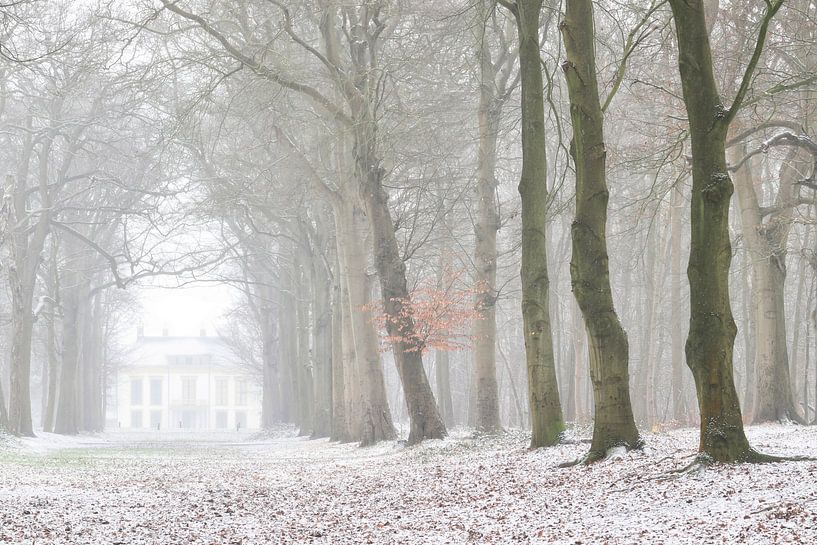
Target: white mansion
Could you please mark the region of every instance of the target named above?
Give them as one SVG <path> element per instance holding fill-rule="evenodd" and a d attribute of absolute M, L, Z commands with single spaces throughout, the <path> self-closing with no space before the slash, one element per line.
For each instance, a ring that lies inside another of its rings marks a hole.
<path fill-rule="evenodd" d="M 248 370 L 238 365 L 234 356 L 219 337 L 205 336 L 204 332 L 199 336 L 168 336 L 166 329 L 161 336 L 144 336 L 140 327 L 136 344 L 118 373 L 116 399 L 117 425 L 124 429 L 176 430 L 181 429 L 256 429 L 260 427 L 261 393 L 256 380 Z"/>

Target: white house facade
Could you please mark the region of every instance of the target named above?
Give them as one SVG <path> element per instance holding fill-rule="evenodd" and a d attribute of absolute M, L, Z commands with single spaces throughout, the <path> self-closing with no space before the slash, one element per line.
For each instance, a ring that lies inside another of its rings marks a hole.
<path fill-rule="evenodd" d="M 260 425 L 261 394 L 257 379 L 245 368 L 238 364 L 235 357 L 220 338 L 208 336 L 176 337 L 166 335 L 153 337 L 140 335 L 127 360 L 118 373 L 116 403 L 117 424 L 121 429 L 144 430 L 177 430 L 181 429 L 222 430 L 258 429 Z"/>

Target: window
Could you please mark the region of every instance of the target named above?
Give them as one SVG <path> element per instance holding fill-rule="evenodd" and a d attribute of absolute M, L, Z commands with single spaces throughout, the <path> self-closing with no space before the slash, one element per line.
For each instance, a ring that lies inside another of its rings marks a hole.
<path fill-rule="evenodd" d="M 192 429 L 196 427 L 196 423 L 197 419 L 195 410 L 183 410 L 180 415 L 179 427 L 185 429 Z"/>
<path fill-rule="evenodd" d="M 217 377 L 215 380 L 215 398 L 214 403 L 218 406 L 225 406 L 229 404 L 228 395 L 228 389 L 229 379 L 226 377 Z"/>
<path fill-rule="evenodd" d="M 162 391 L 163 381 L 161 377 L 150 378 L 150 404 L 155 406 L 156 405 L 162 405 Z"/>
<path fill-rule="evenodd" d="M 142 377 L 135 377 L 130 379 L 131 389 L 131 405 L 142 405 Z"/>
<path fill-rule="evenodd" d="M 131 428 L 138 429 L 143 427 L 142 419 L 142 410 L 132 410 L 131 413 Z"/>
<path fill-rule="evenodd" d="M 226 429 L 228 426 L 228 416 L 227 411 L 217 411 L 215 414 L 215 424 L 217 429 Z"/>
<path fill-rule="evenodd" d="M 235 416 L 235 420 L 236 430 L 240 430 L 246 428 L 247 426 L 246 422 L 247 418 L 247 413 L 244 411 L 236 411 Z"/>
<path fill-rule="evenodd" d="M 161 429 L 162 414 L 162 410 L 151 410 L 150 413 L 150 426 L 152 429 L 159 430 Z"/>
<path fill-rule="evenodd" d="M 196 387 L 197 377 L 182 377 L 182 402 L 192 402 L 196 400 Z"/>
<path fill-rule="evenodd" d="M 235 404 L 239 406 L 247 405 L 248 392 L 247 389 L 247 384 L 246 380 L 242 379 L 237 379 L 235 383 Z"/>

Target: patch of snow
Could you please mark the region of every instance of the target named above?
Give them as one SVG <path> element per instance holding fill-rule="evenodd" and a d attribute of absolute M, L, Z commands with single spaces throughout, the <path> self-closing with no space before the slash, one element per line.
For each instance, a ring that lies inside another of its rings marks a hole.
<path fill-rule="evenodd" d="M 47 435 L 10 449 L 0 449 L 0 543 L 75 544 L 251 544 L 468 543 L 671 543 L 675 544 L 728 543 L 757 545 L 769 543 L 817 543 L 817 461 L 756 465 L 716 465 L 701 472 L 674 476 L 669 471 L 686 466 L 694 456 L 699 433 L 694 428 L 644 436 L 651 449 L 623 454 L 615 462 L 560 469 L 555 466 L 585 454 L 589 445 L 577 443 L 529 451 L 527 434 L 513 432 L 500 436 L 473 437 L 466 433 L 412 447 L 397 449 L 394 440 L 366 448 L 306 438 L 176 434 L 169 438 L 115 434 L 63 439 Z M 747 428 L 751 442 L 760 450 L 775 454 L 817 456 L 817 428 L 771 425 Z"/>
<path fill-rule="evenodd" d="M 606 460 L 611 461 L 618 461 L 622 460 L 626 457 L 627 451 L 626 447 L 622 446 L 619 446 L 608 449 L 606 453 Z"/>

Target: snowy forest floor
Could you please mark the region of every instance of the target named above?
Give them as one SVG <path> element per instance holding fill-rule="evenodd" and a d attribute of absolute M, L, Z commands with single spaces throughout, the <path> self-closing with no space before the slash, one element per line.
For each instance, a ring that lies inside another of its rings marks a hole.
<path fill-rule="evenodd" d="M 35 439 L 0 438 L 0 544 L 244 544 L 322 543 L 333 544 L 390 543 L 593 543 L 604 544 L 817 543 L 817 462 L 797 462 L 763 465 L 715 466 L 697 474 L 669 475 L 690 462 L 696 447 L 697 429 L 684 429 L 648 435 L 645 451 L 628 453 L 589 467 L 556 468 L 557 464 L 579 457 L 588 445 L 574 444 L 528 452 L 526 434 L 512 432 L 497 438 L 470 439 L 465 432 L 408 449 L 391 443 L 366 448 L 291 437 L 270 438 L 238 434 L 207 435 L 110 433 L 69 439 L 44 433 Z M 754 445 L 767 453 L 817 455 L 817 427 L 760 426 L 747 429 Z"/>

